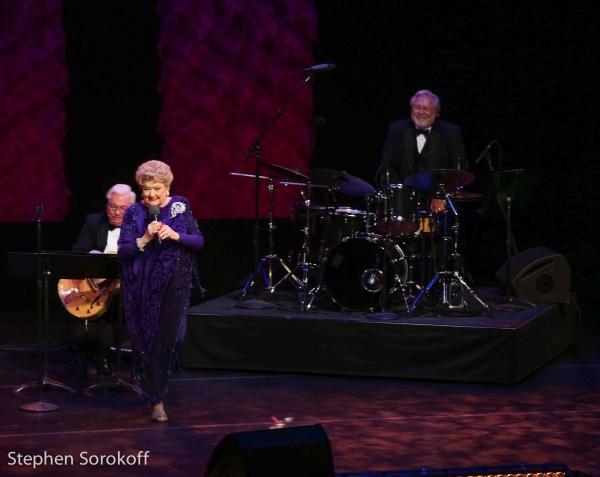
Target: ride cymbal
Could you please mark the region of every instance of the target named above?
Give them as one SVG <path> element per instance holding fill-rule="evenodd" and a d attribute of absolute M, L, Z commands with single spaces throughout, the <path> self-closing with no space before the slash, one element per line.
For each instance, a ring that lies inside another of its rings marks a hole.
<path fill-rule="evenodd" d="M 313 182 L 317 184 L 328 186 L 338 192 L 350 195 L 361 196 L 373 194 L 375 190 L 373 186 L 364 180 L 341 171 L 337 171 L 328 169 L 313 169 L 309 174 Z"/>
<path fill-rule="evenodd" d="M 452 169 L 438 169 L 436 170 L 430 170 L 417 173 L 410 176 L 404 181 L 404 185 L 414 188 L 423 193 L 436 194 L 442 185 L 446 193 L 453 192 L 461 187 L 470 184 L 475 178 L 474 174 L 464 170 Z"/>
<path fill-rule="evenodd" d="M 261 163 L 261 166 L 264 166 L 266 168 L 279 173 L 283 175 L 296 181 L 303 182 L 309 182 L 311 178 L 307 176 L 298 171 L 274 164 L 266 163 Z"/>

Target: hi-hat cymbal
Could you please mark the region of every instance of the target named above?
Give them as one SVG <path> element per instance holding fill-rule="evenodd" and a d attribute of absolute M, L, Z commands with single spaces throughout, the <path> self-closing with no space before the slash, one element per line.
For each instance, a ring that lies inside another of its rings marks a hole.
<path fill-rule="evenodd" d="M 311 181 L 309 177 L 297 171 L 290 169 L 274 164 L 265 163 L 261 163 L 261 165 L 271 170 L 279 173 L 289 178 L 302 182 L 306 182 Z"/>
<path fill-rule="evenodd" d="M 440 190 L 440 185 L 442 185 L 446 193 L 451 192 L 471 183 L 475 178 L 474 174 L 464 170 L 452 169 L 438 169 L 436 170 L 430 170 L 417 173 L 410 176 L 404 181 L 404 185 L 415 188 L 420 192 L 434 194 Z"/>
<path fill-rule="evenodd" d="M 328 186 L 339 192 L 350 195 L 364 196 L 373 194 L 375 190 L 373 186 L 360 178 L 353 176 L 344 172 L 326 169 L 315 169 L 309 172 L 310 177 L 314 183 Z"/>

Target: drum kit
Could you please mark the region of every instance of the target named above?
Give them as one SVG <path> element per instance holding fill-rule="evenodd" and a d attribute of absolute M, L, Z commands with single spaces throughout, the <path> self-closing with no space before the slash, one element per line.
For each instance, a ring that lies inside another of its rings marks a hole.
<path fill-rule="evenodd" d="M 468 309 L 464 296 L 467 292 L 489 312 L 489 308 L 466 282 L 464 263 L 458 251 L 459 216 L 455 205 L 479 200 L 483 195 L 461 190 L 475 179 L 469 171 L 449 169 L 424 171 L 408 177 L 403 184 L 390 184 L 376 189 L 371 184 L 345 172 L 327 169 L 313 169 L 307 175 L 275 164 L 261 163 L 262 167 L 283 176 L 282 184 L 308 187 L 308 192 L 292 206 L 294 216 L 302 221 L 302 243 L 295 268 L 291 268 L 273 252 L 273 177 L 261 176 L 270 181 L 269 251 L 256 268 L 264 273 L 267 291 L 273 292 L 284 282 L 290 282 L 299 292 L 301 311 L 308 311 L 313 305 L 313 299 L 322 293 L 343 310 L 374 312 L 380 309 L 383 313 L 390 302 L 411 314 L 425 297 L 433 298 L 434 307 Z M 339 206 L 338 194 L 363 198 L 364 209 Z M 444 201 L 444 210 L 436 215 L 429 210 L 429 202 L 433 197 Z M 273 284 L 273 262 L 280 263 L 286 274 Z M 318 189 L 326 192 L 322 204 L 315 205 L 310 200 Z M 254 274 L 246 283 L 242 297 L 256 283 Z M 428 296 L 440 287 L 442 292 Z M 256 177 L 252 175 L 229 173 L 233 175 Z"/>

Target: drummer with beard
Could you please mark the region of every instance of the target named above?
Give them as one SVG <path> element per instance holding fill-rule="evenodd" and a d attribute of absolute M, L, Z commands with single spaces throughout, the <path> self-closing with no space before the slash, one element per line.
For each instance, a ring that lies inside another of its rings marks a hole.
<path fill-rule="evenodd" d="M 419 172 L 430 170 L 449 169 L 468 169 L 468 163 L 461 131 L 459 126 L 439 119 L 441 108 L 439 97 L 428 90 L 421 90 L 416 92 L 410 101 L 411 113 L 410 118 L 391 123 L 383 149 L 380 165 L 383 176 L 382 184 L 403 184 L 408 177 Z M 444 200 L 432 198 L 430 204 L 430 210 L 436 214 L 444 210 Z"/>

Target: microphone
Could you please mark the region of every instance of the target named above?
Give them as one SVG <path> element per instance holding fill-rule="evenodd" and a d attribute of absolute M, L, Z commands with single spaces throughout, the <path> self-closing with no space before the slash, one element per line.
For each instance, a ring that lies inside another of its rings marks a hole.
<path fill-rule="evenodd" d="M 160 214 L 160 210 L 158 206 L 154 205 L 153 205 L 149 207 L 148 211 L 149 215 L 153 216 L 154 217 L 154 221 L 158 222 L 158 215 Z M 159 244 L 162 244 L 162 240 L 157 236 Z"/>
<path fill-rule="evenodd" d="M 484 157 L 487 154 L 493 143 L 493 140 L 491 143 L 486 146 L 486 147 L 475 161 L 474 164 L 477 165 Z"/>
<path fill-rule="evenodd" d="M 302 72 L 306 73 L 307 72 L 315 73 L 320 72 L 330 71 L 336 68 L 336 65 L 332 64 L 319 64 L 302 70 Z"/>

